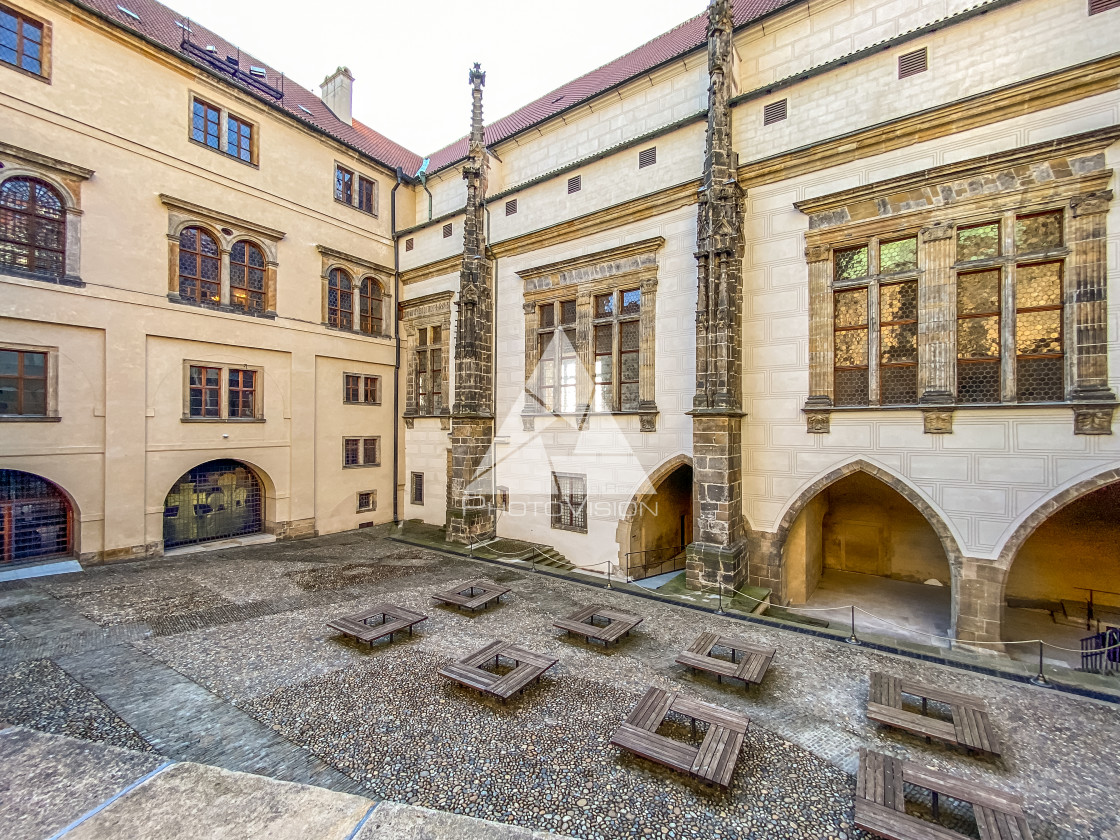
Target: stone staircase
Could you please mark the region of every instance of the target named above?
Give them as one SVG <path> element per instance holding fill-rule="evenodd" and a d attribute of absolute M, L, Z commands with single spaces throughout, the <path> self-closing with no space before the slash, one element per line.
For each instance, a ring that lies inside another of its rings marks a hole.
<path fill-rule="evenodd" d="M 507 562 L 515 561 L 566 572 L 579 569 L 552 547 L 546 545 L 529 543 L 517 540 L 500 539 L 494 542 L 475 549 L 474 555 Z"/>

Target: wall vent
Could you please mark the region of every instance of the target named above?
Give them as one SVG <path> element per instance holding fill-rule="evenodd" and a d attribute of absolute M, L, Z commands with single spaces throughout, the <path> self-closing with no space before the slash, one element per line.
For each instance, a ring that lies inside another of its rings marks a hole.
<path fill-rule="evenodd" d="M 408 252 L 413 250 L 415 245 L 414 238 L 411 237 L 405 240 L 405 251 Z"/>
<path fill-rule="evenodd" d="M 763 117 L 763 124 L 768 125 L 787 119 L 787 111 L 788 99 L 783 99 L 764 106 Z"/>
<path fill-rule="evenodd" d="M 570 194 L 580 191 L 582 187 L 581 176 L 577 175 L 568 179 L 567 186 L 567 192 Z"/>
<path fill-rule="evenodd" d="M 1092 15 L 1114 9 L 1120 8 L 1120 0 L 1089 0 L 1088 14 Z"/>
<path fill-rule="evenodd" d="M 923 48 L 899 56 L 898 61 L 898 78 L 904 78 L 924 72 L 928 69 L 928 59 L 927 48 Z"/>
<path fill-rule="evenodd" d="M 517 199 L 510 199 L 505 204 L 505 215 L 510 216 L 516 214 L 518 209 L 518 204 Z"/>
<path fill-rule="evenodd" d="M 448 223 L 443 226 L 442 231 L 443 238 L 451 238 L 453 231 L 453 223 Z"/>
<path fill-rule="evenodd" d="M 657 151 L 655 146 L 647 149 L 640 151 L 638 161 L 638 168 L 641 169 L 655 164 L 657 159 Z"/>

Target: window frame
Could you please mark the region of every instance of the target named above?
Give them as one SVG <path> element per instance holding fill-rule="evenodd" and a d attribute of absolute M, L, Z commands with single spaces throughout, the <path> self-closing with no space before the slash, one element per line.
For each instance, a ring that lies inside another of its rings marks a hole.
<path fill-rule="evenodd" d="M 410 493 L 409 491 L 410 504 L 422 507 L 425 503 L 424 499 L 425 495 L 425 473 L 412 471 L 410 477 Z"/>
<path fill-rule="evenodd" d="M 16 54 L 17 64 L 0 59 L 0 66 L 48 84 L 52 83 L 52 52 L 53 30 L 51 22 L 7 2 L 2 2 L 0 9 L 17 18 L 17 41 Z M 36 72 L 25 67 L 19 62 L 22 57 L 21 48 L 24 37 L 23 26 L 27 22 L 40 31 L 40 54 L 39 59 L 40 71 Z"/>
<path fill-rule="evenodd" d="M 586 474 L 560 473 L 553 471 L 551 475 L 551 489 L 550 522 L 552 529 L 588 534 L 587 511 L 588 503 L 587 478 Z M 562 481 L 571 482 L 573 488 L 582 487 L 582 502 L 577 509 L 573 501 L 580 493 L 570 493 L 565 496 Z"/>
<path fill-rule="evenodd" d="M 381 435 L 374 436 L 344 436 L 342 443 L 342 469 L 361 469 L 382 466 L 382 454 Z M 374 452 L 374 461 L 367 460 L 371 444 Z M 352 445 L 354 450 L 354 461 L 350 462 Z"/>
<path fill-rule="evenodd" d="M 25 182 L 30 185 L 30 192 L 26 211 L 9 208 L 9 211 L 27 219 L 28 238 L 26 242 L 11 238 L 1 240 L 14 246 L 28 248 L 29 266 L 25 267 L 6 263 L 0 264 L 0 270 L 13 272 L 27 276 L 40 278 L 56 282 L 64 280 L 67 276 L 68 260 L 68 249 L 70 245 L 69 225 L 71 213 L 66 196 L 50 181 L 31 173 L 16 173 L 0 181 L 0 193 L 17 182 Z M 59 218 L 51 219 L 35 212 L 39 205 L 38 192 L 42 187 L 59 202 Z M 35 247 L 40 226 L 57 225 L 61 247 Z M 37 251 L 46 251 L 56 255 L 60 271 L 56 272 L 38 269 Z"/>
<path fill-rule="evenodd" d="M 350 162 L 335 160 L 333 198 L 336 203 L 344 205 L 364 214 L 375 218 L 379 217 L 379 204 L 380 182 L 378 178 L 356 167 Z M 342 173 L 350 177 L 344 181 L 339 178 Z"/>
<path fill-rule="evenodd" d="M 444 401 L 443 375 L 446 348 L 444 344 L 445 329 L 443 325 L 428 324 L 418 328 L 416 345 L 412 349 L 415 365 L 415 400 L 417 416 L 426 417 L 440 416 L 448 407 Z M 439 397 L 439 405 L 436 404 L 435 397 Z M 439 341 L 434 341 L 438 332 Z M 439 365 L 432 364 L 438 360 Z"/>
<path fill-rule="evenodd" d="M 353 320 L 354 281 L 353 276 L 347 269 L 336 265 L 328 273 L 327 298 L 326 304 L 327 310 L 327 325 L 332 328 L 349 331 L 354 331 Z M 337 301 L 333 306 L 330 301 L 330 292 L 334 290 L 337 294 Z M 344 296 L 348 299 L 349 307 L 344 310 L 342 305 Z M 342 289 L 342 283 L 344 277 L 348 288 Z M 343 312 L 347 314 L 347 323 L 343 323 Z"/>
<path fill-rule="evenodd" d="M 51 417 L 51 399 L 52 365 L 51 352 L 45 348 L 22 348 L 5 345 L 0 345 L 0 352 L 17 354 L 17 367 L 15 376 L 0 376 L 0 380 L 15 380 L 16 412 L 0 412 L 0 417 L 10 420 L 41 420 Z M 25 384 L 27 380 L 41 382 L 42 396 L 42 412 L 32 412 L 24 411 L 24 400 Z M 26 357 L 31 355 L 42 356 L 43 376 L 30 376 L 24 373 Z"/>
<path fill-rule="evenodd" d="M 188 423 L 266 423 L 265 413 L 264 368 L 258 365 L 233 364 L 219 361 L 198 359 L 184 359 L 183 364 L 183 407 L 181 422 Z M 191 392 L 194 387 L 191 381 L 191 371 L 196 368 L 219 370 L 217 390 L 219 402 L 217 416 L 192 415 Z M 250 415 L 231 416 L 231 393 L 235 390 L 239 393 L 252 392 L 252 411 Z M 252 389 L 241 388 L 233 389 L 230 376 L 234 371 L 241 375 L 248 373 L 252 375 Z"/>
<path fill-rule="evenodd" d="M 382 405 L 382 375 L 359 373 L 348 371 L 343 373 L 343 405 L 357 405 L 378 406 Z M 350 396 L 351 391 L 350 382 L 351 378 L 355 380 L 354 384 L 356 396 L 353 400 Z M 372 384 L 376 399 L 369 399 L 369 392 Z"/>
<path fill-rule="evenodd" d="M 239 237 L 232 243 L 229 253 L 229 299 L 226 305 L 245 314 L 263 315 L 268 309 L 268 258 L 263 248 L 251 239 Z M 252 271 L 261 272 L 261 290 L 257 291 L 251 287 Z M 251 264 L 250 249 L 256 250 L 261 255 L 262 265 L 258 267 Z M 244 245 L 245 262 L 238 262 L 234 255 L 238 245 Z M 236 302 L 235 289 L 245 291 L 245 305 Z M 242 269 L 244 284 L 235 283 L 235 267 Z M 253 302 L 259 296 L 260 308 L 253 307 Z"/>
<path fill-rule="evenodd" d="M 356 513 L 373 512 L 377 510 L 377 492 L 374 488 L 373 490 L 359 491 L 356 495 Z M 363 497 L 368 497 L 368 503 L 363 506 Z"/>
<path fill-rule="evenodd" d="M 359 279 L 357 293 L 359 305 L 358 312 L 358 331 L 366 335 L 377 336 L 386 336 L 385 329 L 385 304 L 386 294 L 385 287 L 378 278 L 373 275 L 367 274 Z M 375 285 L 378 293 L 375 297 L 372 293 Z M 368 320 L 369 328 L 365 328 Z"/>
<path fill-rule="evenodd" d="M 188 109 L 187 134 L 189 142 L 247 166 L 259 169 L 260 122 L 252 120 L 219 104 L 210 96 L 190 91 L 188 99 Z M 203 106 L 207 126 L 210 122 L 206 108 L 217 114 L 216 127 L 216 146 L 206 141 L 210 134 L 208 130 L 203 132 L 203 139 L 195 138 L 195 110 L 197 104 Z M 229 145 L 229 133 L 232 123 L 238 126 L 238 144 L 236 150 L 231 152 Z M 248 130 L 248 160 L 241 156 L 242 128 Z"/>
<path fill-rule="evenodd" d="M 178 258 L 175 266 L 178 277 L 178 287 L 177 292 L 180 299 L 196 305 L 211 307 L 220 307 L 223 283 L 222 263 L 224 259 L 221 237 L 206 225 L 193 223 L 183 226 L 179 231 L 176 253 Z M 195 275 L 183 275 L 183 258 L 184 254 L 183 237 L 190 230 L 196 231 L 198 242 L 198 250 L 185 252 L 195 256 Z M 217 264 L 217 274 L 214 280 L 203 280 L 203 260 L 214 260 Z M 202 298 L 202 283 L 217 287 L 218 296 L 216 300 Z M 215 246 L 216 254 L 204 254 L 202 247 L 202 235 L 208 236 Z M 195 296 L 183 295 L 183 280 L 185 276 L 195 284 Z"/>

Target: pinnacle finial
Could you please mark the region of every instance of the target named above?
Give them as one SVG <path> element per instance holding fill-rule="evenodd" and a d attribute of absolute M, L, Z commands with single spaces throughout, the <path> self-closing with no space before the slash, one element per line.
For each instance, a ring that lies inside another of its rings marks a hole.
<path fill-rule="evenodd" d="M 469 74 L 469 81 L 476 89 L 485 86 L 486 74 L 483 70 L 482 72 L 480 63 L 475 62 Z"/>

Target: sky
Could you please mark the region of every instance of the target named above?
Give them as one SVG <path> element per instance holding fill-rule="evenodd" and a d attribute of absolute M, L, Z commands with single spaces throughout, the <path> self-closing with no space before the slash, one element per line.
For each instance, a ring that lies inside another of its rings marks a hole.
<path fill-rule="evenodd" d="M 348 66 L 354 76 L 354 116 L 414 152 L 427 156 L 469 132 L 470 112 L 469 68 L 477 61 L 488 74 L 484 97 L 484 119 L 489 124 L 561 85 L 620 56 L 704 11 L 708 0 L 448 0 L 302 0 L 160 0 L 173 9 L 212 30 L 319 95 L 319 85 L 338 65 Z"/>

